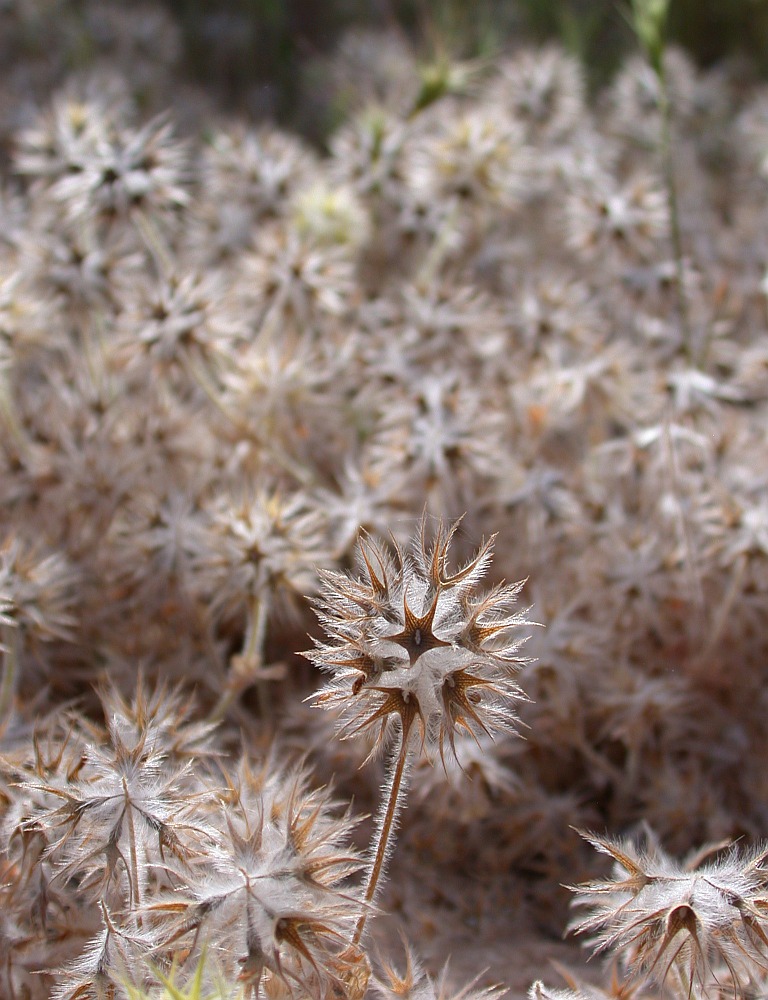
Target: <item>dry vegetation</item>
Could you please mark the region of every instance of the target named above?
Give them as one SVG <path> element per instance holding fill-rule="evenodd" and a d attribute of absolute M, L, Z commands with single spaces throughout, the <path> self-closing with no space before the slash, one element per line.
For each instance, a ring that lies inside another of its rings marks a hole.
<path fill-rule="evenodd" d="M 768 964 L 766 648 L 768 595 L 768 92 L 725 67 L 702 74 L 674 49 L 657 62 L 632 57 L 609 88 L 588 104 L 580 66 L 557 48 L 521 49 L 488 65 L 434 64 L 426 76 L 398 38 L 349 36 L 332 64 L 334 82 L 357 102 L 322 156 L 296 136 L 199 111 L 193 129 L 187 92 L 160 118 L 145 111 L 172 100 L 168 67 L 123 54 L 142 74 L 120 76 L 121 53 L 29 106 L 12 80 L 3 91 L 2 126 L 10 149 L 0 199 L 0 994 L 9 1000 L 214 997 L 493 998 L 497 982 L 536 998 L 763 995 Z M 583 967 L 583 948 L 560 940 L 570 923 L 614 964 Z M 117 35 L 140 37 L 141 11 Z M 665 97 L 672 111 L 671 143 L 664 144 Z"/>

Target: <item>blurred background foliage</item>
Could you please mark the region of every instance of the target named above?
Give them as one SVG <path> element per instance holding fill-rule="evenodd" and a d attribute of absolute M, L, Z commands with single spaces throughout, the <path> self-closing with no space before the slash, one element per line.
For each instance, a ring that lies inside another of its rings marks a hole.
<path fill-rule="evenodd" d="M 557 40 L 584 61 L 593 90 L 606 82 L 635 42 L 628 20 L 629 0 L 224 0 L 164 0 L 183 31 L 185 69 L 201 82 L 212 82 L 225 98 L 237 104 L 272 104 L 271 111 L 283 120 L 302 116 L 300 99 L 309 68 L 331 50 L 344 32 L 356 27 L 402 32 L 426 60 L 446 52 L 458 58 L 486 57 L 523 41 Z M 758 74 L 768 76 L 768 0 L 672 0 L 670 8 L 670 40 L 684 46 L 703 67 L 730 58 L 740 58 Z M 323 86 L 316 73 L 310 73 L 313 85 Z"/>
<path fill-rule="evenodd" d="M 129 7 L 135 24 L 138 8 L 147 12 L 144 45 L 154 60 L 166 60 L 177 86 L 202 85 L 219 109 L 258 120 L 269 116 L 320 141 L 344 116 L 346 109 L 329 81 L 329 57 L 341 39 L 353 29 L 397 33 L 425 60 L 486 58 L 525 42 L 556 40 L 583 60 L 593 92 L 607 82 L 627 52 L 637 47 L 627 18 L 631 0 L 135 0 Z M 51 81 L 74 69 L 83 69 L 107 50 L 120 50 L 120 24 L 102 12 L 109 6 L 90 0 L 0 0 L 0 53 L 7 77 L 10 68 L 46 61 Z M 670 40 L 683 45 L 703 67 L 736 57 L 743 61 L 745 73 L 768 76 L 768 0 L 670 0 Z M 175 25 L 174 44 L 165 42 L 153 10 Z"/>

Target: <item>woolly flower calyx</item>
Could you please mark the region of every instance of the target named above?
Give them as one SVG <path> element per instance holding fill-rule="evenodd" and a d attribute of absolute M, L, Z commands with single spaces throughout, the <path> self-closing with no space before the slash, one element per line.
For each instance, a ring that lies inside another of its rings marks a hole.
<path fill-rule="evenodd" d="M 733 985 L 734 995 L 743 994 L 756 975 L 768 970 L 768 936 L 764 917 L 768 906 L 768 873 L 765 866 L 768 846 L 764 845 L 745 853 L 733 847 L 713 860 L 710 856 L 723 850 L 727 843 L 709 845 L 681 863 L 668 856 L 650 835 L 648 846 L 642 850 L 630 842 L 581 833 L 599 851 L 615 859 L 612 878 L 576 887 L 578 906 L 588 909 L 588 915 L 571 926 L 576 933 L 590 933 L 595 952 L 619 952 L 624 966 L 634 979 L 645 978 L 658 983 L 673 978 L 686 994 L 722 996 L 719 984 L 727 980 Z"/>
<path fill-rule="evenodd" d="M 216 829 L 214 842 L 206 849 L 206 862 L 174 869 L 176 888 L 148 906 L 149 913 L 167 928 L 163 944 L 170 946 L 183 939 L 193 951 L 203 940 L 228 977 L 236 973 L 248 996 L 257 996 L 262 988 L 268 995 L 280 994 L 279 979 L 292 997 L 294 985 L 315 998 L 362 965 L 361 955 L 345 946 L 362 905 L 354 892 L 344 889 L 344 880 L 362 866 L 347 842 L 354 823 L 349 811 L 338 815 L 328 789 L 309 790 L 306 771 L 283 772 L 271 756 L 257 769 L 244 760 L 221 801 L 221 811 L 213 818 Z"/>
<path fill-rule="evenodd" d="M 307 656 L 332 677 L 314 697 L 315 704 L 340 710 L 341 737 L 373 733 L 375 750 L 399 730 L 406 740 L 417 721 L 423 747 L 430 759 L 435 748 L 443 761 L 446 742 L 454 756 L 457 729 L 475 737 L 514 727 L 512 704 L 526 697 L 513 679 L 524 661 L 519 652 L 527 636 L 520 637 L 519 628 L 530 624 L 524 613 L 511 611 L 524 582 L 499 584 L 483 592 L 477 589 L 491 562 L 494 537 L 483 543 L 470 561 L 458 569 L 449 570 L 448 551 L 459 522 L 447 528 L 439 523 L 430 541 L 425 518 L 407 551 L 392 540 L 392 550 L 365 537 L 358 544 L 358 576 L 328 570 L 321 574 L 321 592 L 315 608 L 330 641 L 318 641 Z"/>

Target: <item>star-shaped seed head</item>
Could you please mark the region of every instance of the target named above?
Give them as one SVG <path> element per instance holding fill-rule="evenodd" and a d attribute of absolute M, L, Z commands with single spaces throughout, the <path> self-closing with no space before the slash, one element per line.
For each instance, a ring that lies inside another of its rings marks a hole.
<path fill-rule="evenodd" d="M 491 562 L 494 537 L 483 543 L 466 565 L 450 570 L 447 555 L 459 522 L 446 529 L 440 522 L 430 540 L 425 517 L 407 551 L 393 541 L 390 548 L 366 538 L 359 541 L 357 576 L 328 570 L 322 574 L 322 590 L 315 607 L 329 641 L 318 641 L 308 657 L 332 677 L 315 696 L 315 703 L 340 711 L 340 735 L 371 734 L 375 750 L 397 731 L 409 736 L 415 722 L 428 756 L 436 748 L 442 758 L 446 742 L 452 751 L 457 728 L 476 736 L 514 727 L 513 703 L 525 697 L 514 680 L 523 660 L 518 651 L 527 637 L 519 632 L 528 622 L 525 614 L 511 610 L 524 583 L 499 584 L 484 593 L 477 589 Z"/>

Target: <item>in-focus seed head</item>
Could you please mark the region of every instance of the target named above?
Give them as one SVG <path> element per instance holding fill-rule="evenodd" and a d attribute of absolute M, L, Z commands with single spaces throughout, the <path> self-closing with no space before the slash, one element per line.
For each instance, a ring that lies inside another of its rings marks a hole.
<path fill-rule="evenodd" d="M 430 759 L 435 748 L 443 761 L 446 741 L 455 757 L 455 736 L 457 729 L 478 736 L 514 726 L 513 704 L 526 697 L 513 679 L 524 661 L 518 652 L 526 638 L 518 630 L 529 623 L 524 612 L 511 611 L 524 581 L 479 592 L 478 585 L 490 565 L 494 537 L 483 543 L 469 563 L 453 571 L 448 565 L 448 551 L 459 522 L 446 529 L 440 522 L 431 541 L 427 536 L 426 517 L 407 551 L 402 550 L 393 539 L 392 551 L 369 539 L 361 539 L 358 546 L 359 575 L 324 571 L 316 610 L 329 639 L 305 654 L 332 677 L 314 697 L 315 704 L 340 710 L 340 735 L 373 734 L 374 751 L 400 729 L 407 735 L 418 720 L 422 745 Z"/>

